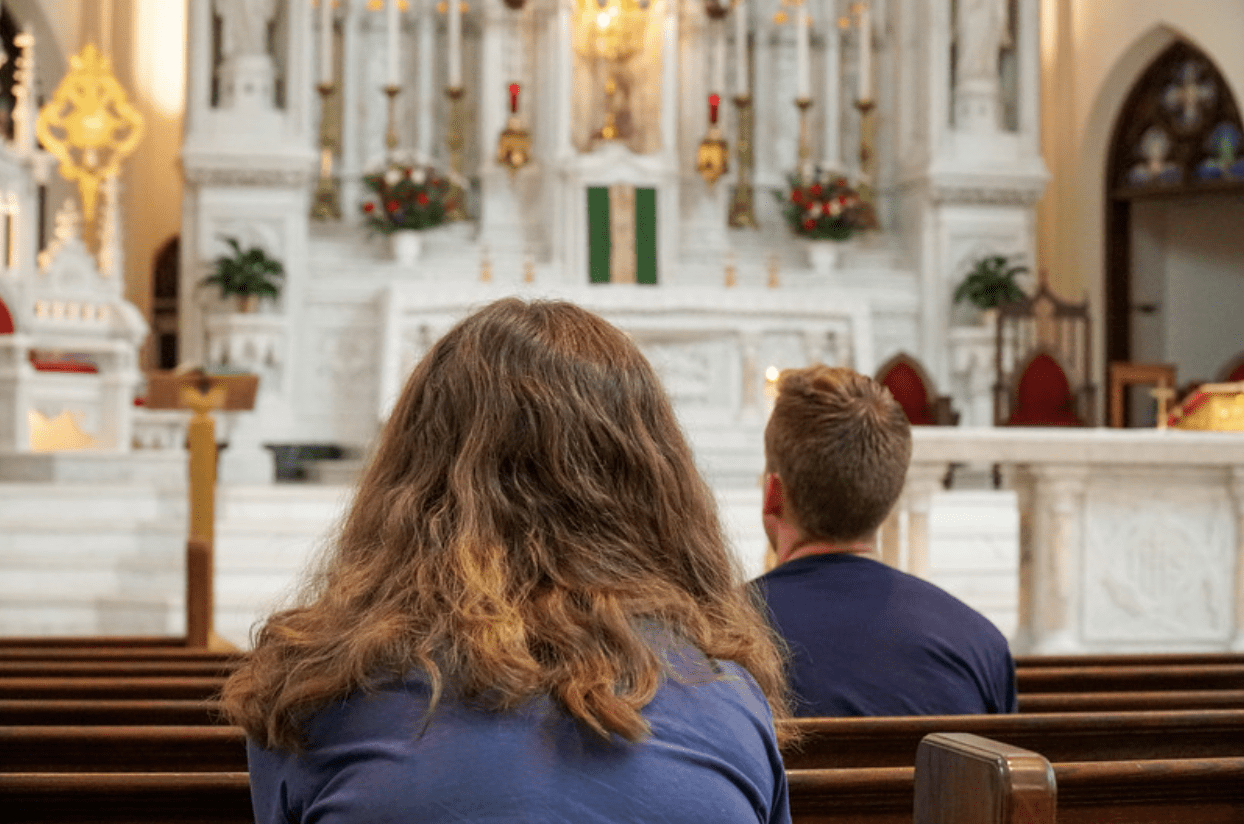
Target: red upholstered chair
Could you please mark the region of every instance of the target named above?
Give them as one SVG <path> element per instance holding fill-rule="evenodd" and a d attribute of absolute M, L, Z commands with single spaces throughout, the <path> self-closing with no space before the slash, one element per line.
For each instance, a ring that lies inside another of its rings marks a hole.
<path fill-rule="evenodd" d="M 1054 296 L 1043 276 L 1041 285 L 1031 299 L 999 306 L 995 339 L 994 421 L 997 426 L 1082 426 L 1095 424 L 1095 389 L 1091 380 L 1092 361 L 1090 354 L 1091 333 L 1088 302 L 1068 303 Z"/>
<path fill-rule="evenodd" d="M 1220 372 L 1216 382 L 1227 383 L 1244 381 L 1244 351 L 1231 358 Z"/>
<path fill-rule="evenodd" d="M 1083 426 L 1084 422 L 1075 412 L 1075 399 L 1065 372 L 1053 356 L 1045 352 L 1037 352 L 1021 372 L 1016 387 L 1012 412 L 1005 424 L 1015 426 Z"/>
<path fill-rule="evenodd" d="M 902 408 L 912 425 L 956 425 L 960 416 L 952 409 L 949 397 L 938 395 L 927 373 L 915 359 L 901 352 L 883 364 L 876 374 L 876 380 L 888 389 Z"/>
<path fill-rule="evenodd" d="M 11 314 L 2 298 L 0 301 L 0 334 L 14 334 L 15 328 Z"/>

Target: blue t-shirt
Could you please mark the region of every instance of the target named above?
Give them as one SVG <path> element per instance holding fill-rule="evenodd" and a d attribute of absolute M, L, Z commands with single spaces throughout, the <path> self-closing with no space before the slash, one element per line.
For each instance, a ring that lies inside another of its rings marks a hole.
<path fill-rule="evenodd" d="M 668 677 L 643 713 L 653 729 L 651 738 L 637 744 L 615 737 L 607 742 L 578 724 L 546 697 L 533 699 L 516 711 L 485 712 L 443 697 L 424 733 L 420 735 L 429 693 L 424 679 L 416 674 L 368 693 L 358 693 L 315 714 L 308 728 L 308 748 L 300 755 L 248 745 L 252 797 L 257 824 L 353 824 L 463 822 L 562 822 L 580 824 L 603 822 L 667 822 L 671 824 L 790 823 L 787 787 L 769 708 L 755 681 L 740 667 L 723 661 L 721 678 L 689 684 Z"/>
<path fill-rule="evenodd" d="M 795 697 L 795 715 L 807 717 L 934 715 L 1015 712 L 1017 708 L 1014 663 L 1005 637 L 989 620 L 937 586 L 867 557 L 850 554 L 809 555 L 783 564 L 753 582 L 766 599 L 775 628 L 791 647 L 791 687 Z"/>

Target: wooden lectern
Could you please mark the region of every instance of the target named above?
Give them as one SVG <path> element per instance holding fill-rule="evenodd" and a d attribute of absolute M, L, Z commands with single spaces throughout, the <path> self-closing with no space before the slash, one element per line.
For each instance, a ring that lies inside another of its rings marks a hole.
<path fill-rule="evenodd" d="M 191 409 L 193 414 L 187 428 L 187 445 L 189 452 L 189 534 L 187 542 L 186 603 L 187 647 L 228 646 L 213 632 L 214 530 L 214 507 L 217 455 L 213 410 L 244 411 L 254 408 L 259 376 L 252 374 L 210 374 L 199 370 L 185 373 L 155 372 L 148 374 L 147 407 L 155 409 Z"/>

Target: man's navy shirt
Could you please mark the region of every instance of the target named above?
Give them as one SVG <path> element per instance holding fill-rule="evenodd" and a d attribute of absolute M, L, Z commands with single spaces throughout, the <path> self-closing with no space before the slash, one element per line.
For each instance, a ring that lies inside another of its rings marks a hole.
<path fill-rule="evenodd" d="M 1014 663 L 1004 636 L 989 620 L 937 586 L 867 557 L 843 553 L 805 556 L 783 564 L 753 582 L 766 599 L 774 626 L 792 648 L 791 685 L 796 698 L 795 714 L 807 717 L 932 715 L 1016 712 L 1017 706 Z"/>

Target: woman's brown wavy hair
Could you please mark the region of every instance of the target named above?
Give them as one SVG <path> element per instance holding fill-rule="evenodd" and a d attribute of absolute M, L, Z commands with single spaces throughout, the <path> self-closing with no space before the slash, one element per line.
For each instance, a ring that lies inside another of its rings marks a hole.
<path fill-rule="evenodd" d="M 510 709 L 543 692 L 600 736 L 642 740 L 650 731 L 641 710 L 653 697 L 667 669 L 643 633 L 654 620 L 713 658 L 735 661 L 756 678 L 778 719 L 788 716 L 781 657 L 767 624 L 747 594 L 722 534 L 713 496 L 700 476 L 664 391 L 647 361 L 624 334 L 597 316 L 569 303 L 505 299 L 482 308 L 449 331 L 414 369 L 383 432 L 334 546 L 295 607 L 274 614 L 257 630 L 252 653 L 223 688 L 223 712 L 261 745 L 298 751 L 309 715 L 330 702 L 410 671 L 421 670 L 431 686 L 431 710 L 444 693 L 493 711 Z"/>

